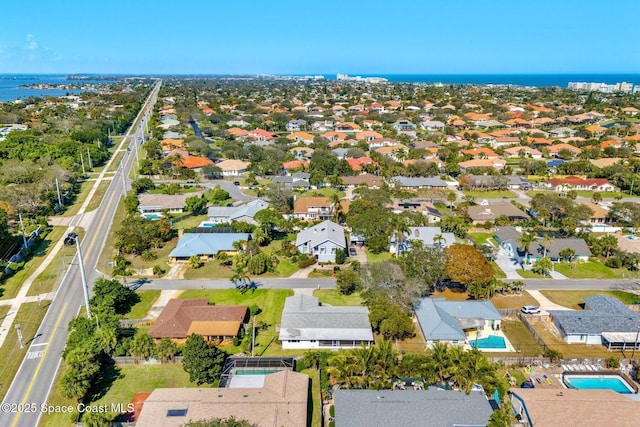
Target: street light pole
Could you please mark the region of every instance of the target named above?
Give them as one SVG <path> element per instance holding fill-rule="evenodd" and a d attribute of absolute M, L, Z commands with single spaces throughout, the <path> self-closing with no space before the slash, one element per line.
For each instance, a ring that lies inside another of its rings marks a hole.
<path fill-rule="evenodd" d="M 79 240 L 76 236 L 76 245 L 79 265 L 84 294 L 86 312 L 89 319 L 92 318 L 90 310 L 89 301 L 89 293 L 86 275 L 85 273 L 81 249 L 80 245 Z"/>

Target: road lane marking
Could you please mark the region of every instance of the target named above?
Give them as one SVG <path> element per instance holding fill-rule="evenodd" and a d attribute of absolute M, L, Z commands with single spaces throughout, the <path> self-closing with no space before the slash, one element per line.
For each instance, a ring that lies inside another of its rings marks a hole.
<path fill-rule="evenodd" d="M 22 405 L 26 404 L 26 403 L 37 378 L 40 370 L 41 369 L 47 353 L 50 347 L 47 347 L 44 351 L 42 356 L 39 361 L 38 365 L 29 384 L 22 401 Z M 54 337 L 58 330 L 60 323 L 65 312 L 67 308 L 68 302 L 65 302 L 56 322 L 53 329 L 50 339 L 52 342 Z M 17 426 L 19 419 L 21 415 L 21 412 L 18 412 L 11 425 L 13 427 Z"/>
<path fill-rule="evenodd" d="M 40 350 L 38 351 L 29 351 L 27 354 L 26 358 L 29 359 L 38 359 L 42 357 L 44 353 L 45 350 Z"/>
<path fill-rule="evenodd" d="M 46 343 L 42 343 L 32 344 L 31 347 L 41 346 L 49 344 L 48 343 L 48 342 Z"/>

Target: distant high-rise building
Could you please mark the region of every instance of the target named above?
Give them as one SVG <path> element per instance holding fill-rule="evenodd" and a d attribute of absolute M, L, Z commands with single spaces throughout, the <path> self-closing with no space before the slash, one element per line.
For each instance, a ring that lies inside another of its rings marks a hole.
<path fill-rule="evenodd" d="M 596 91 L 606 93 L 622 92 L 623 93 L 634 93 L 634 83 L 622 82 L 610 85 L 605 83 L 585 82 L 569 82 L 568 87 L 570 89 L 575 90 Z"/>

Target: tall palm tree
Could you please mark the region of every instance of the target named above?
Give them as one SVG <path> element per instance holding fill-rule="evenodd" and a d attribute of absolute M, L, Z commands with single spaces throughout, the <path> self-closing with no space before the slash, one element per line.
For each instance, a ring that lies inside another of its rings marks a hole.
<path fill-rule="evenodd" d="M 333 221 L 337 223 L 341 223 L 344 218 L 344 211 L 342 206 L 341 199 L 338 192 L 333 193 L 330 198 L 331 208 L 331 216 Z"/>
<path fill-rule="evenodd" d="M 450 375 L 449 372 L 449 366 L 451 362 L 450 351 L 450 346 L 444 343 L 438 342 L 433 347 L 430 354 L 431 363 L 431 367 L 434 371 L 436 377 L 438 381 L 443 382 L 447 380 Z"/>
<path fill-rule="evenodd" d="M 536 240 L 536 236 L 530 233 L 524 232 L 518 240 L 517 240 L 520 245 L 519 249 L 524 250 L 525 254 L 525 260 L 529 260 L 529 254 L 531 244 Z"/>
<path fill-rule="evenodd" d="M 445 240 L 442 234 L 436 234 L 433 239 L 434 246 L 442 247 L 443 246 L 443 242 L 445 242 Z"/>
<path fill-rule="evenodd" d="M 393 229 L 395 236 L 396 243 L 395 252 L 396 257 L 399 257 L 400 253 L 400 247 L 405 238 L 405 234 L 408 234 L 410 231 L 405 218 L 399 215 L 395 215 L 392 219 Z"/>
<path fill-rule="evenodd" d="M 554 241 L 554 240 L 549 234 L 545 234 L 542 240 L 542 244 L 544 248 L 544 257 L 547 257 L 550 247 Z"/>

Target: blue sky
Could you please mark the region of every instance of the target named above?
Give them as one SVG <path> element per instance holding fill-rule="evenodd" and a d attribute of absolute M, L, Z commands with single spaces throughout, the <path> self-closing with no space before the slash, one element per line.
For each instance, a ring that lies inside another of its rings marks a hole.
<path fill-rule="evenodd" d="M 335 73 L 389 74 L 576 73 L 640 73 L 640 26 L 637 21 L 640 9 L 636 0 L 537 0 L 533 1 L 421 0 L 368 1 L 302 0 L 182 0 L 107 0 L 3 1 L 0 28 L 0 73 L 71 73 L 244 74 L 263 73 L 284 74 Z"/>

